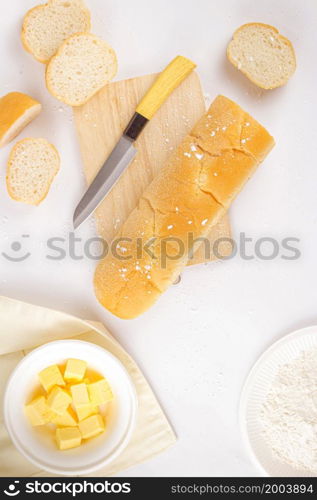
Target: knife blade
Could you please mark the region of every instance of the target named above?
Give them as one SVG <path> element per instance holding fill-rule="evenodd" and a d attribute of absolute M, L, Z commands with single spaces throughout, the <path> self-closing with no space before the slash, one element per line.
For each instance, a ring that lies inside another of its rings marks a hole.
<path fill-rule="evenodd" d="M 124 171 L 134 158 L 137 153 L 134 144 L 146 125 L 156 112 L 169 96 L 194 69 L 196 66 L 192 61 L 182 56 L 177 56 L 165 69 L 159 76 L 144 97 L 138 106 L 135 113 L 119 141 L 107 159 L 76 208 L 73 219 L 74 229 L 77 229 L 97 208 L 119 179 Z"/>
<path fill-rule="evenodd" d="M 89 217 L 100 204 L 110 190 L 118 180 L 125 168 L 129 165 L 136 155 L 137 151 L 133 144 L 133 142 L 123 135 L 118 143 L 101 169 L 81 200 L 76 209 L 74 215 L 74 229 L 76 229 Z"/>

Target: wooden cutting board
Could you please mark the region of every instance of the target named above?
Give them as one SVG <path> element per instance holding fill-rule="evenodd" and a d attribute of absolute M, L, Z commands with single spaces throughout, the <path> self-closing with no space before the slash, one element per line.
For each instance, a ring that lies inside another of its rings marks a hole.
<path fill-rule="evenodd" d="M 97 232 L 100 236 L 110 243 L 130 213 L 135 207 L 142 193 L 176 148 L 205 111 L 205 104 L 199 79 L 196 73 L 192 73 L 173 93 L 145 129 L 136 143 L 138 153 L 135 159 L 129 166 L 113 189 L 96 211 Z M 74 109 L 75 122 L 78 134 L 87 183 L 90 184 L 119 139 L 141 99 L 154 81 L 157 75 L 148 75 L 123 81 L 112 83 L 107 86 L 82 107 Z M 211 243 L 220 238 L 230 238 L 230 225 L 227 215 L 221 222 L 213 228 L 210 234 Z M 196 264 L 216 259 L 213 255 L 207 260 L 202 246 L 196 253 L 190 264 Z M 220 249 L 221 255 L 230 255 L 231 246 L 228 241 L 221 244 Z"/>

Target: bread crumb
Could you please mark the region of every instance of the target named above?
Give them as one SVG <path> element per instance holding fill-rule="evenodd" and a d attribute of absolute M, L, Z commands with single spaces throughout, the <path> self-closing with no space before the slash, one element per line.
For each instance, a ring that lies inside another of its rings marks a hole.
<path fill-rule="evenodd" d="M 205 226 L 207 224 L 208 220 L 209 219 L 204 219 L 201 223 L 201 225 Z"/>
<path fill-rule="evenodd" d="M 123 247 L 119 244 L 117 244 L 116 249 L 119 250 L 124 253 L 127 252 L 127 248 L 125 247 Z"/>
<path fill-rule="evenodd" d="M 192 155 L 190 153 L 186 152 L 184 152 L 184 156 L 188 157 L 189 159 Z"/>
<path fill-rule="evenodd" d="M 202 154 L 196 153 L 195 156 L 198 160 L 200 160 L 204 158 L 204 155 Z"/>

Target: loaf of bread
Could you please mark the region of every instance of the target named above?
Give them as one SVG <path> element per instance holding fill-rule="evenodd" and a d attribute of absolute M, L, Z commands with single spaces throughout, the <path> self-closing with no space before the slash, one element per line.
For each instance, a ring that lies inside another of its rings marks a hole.
<path fill-rule="evenodd" d="M 234 199 L 274 145 L 274 140 L 264 128 L 236 104 L 225 97 L 218 96 L 205 114 L 181 144 L 175 154 L 148 187 L 139 201 L 138 205 L 130 215 L 112 244 L 107 256 L 99 263 L 95 275 L 95 289 L 96 295 L 101 304 L 115 315 L 123 319 L 132 319 L 149 309 L 166 289 L 174 282 L 188 262 L 190 253 L 200 245 L 211 229 L 224 214 Z M 194 245 L 196 238 L 201 239 Z"/>
<path fill-rule="evenodd" d="M 227 48 L 227 55 L 230 62 L 254 83 L 261 88 L 266 89 L 272 89 L 285 85 L 295 71 L 296 67 L 296 58 L 294 49 L 291 42 L 278 31 L 275 27 L 260 23 L 248 23 L 238 28 L 235 32 Z"/>

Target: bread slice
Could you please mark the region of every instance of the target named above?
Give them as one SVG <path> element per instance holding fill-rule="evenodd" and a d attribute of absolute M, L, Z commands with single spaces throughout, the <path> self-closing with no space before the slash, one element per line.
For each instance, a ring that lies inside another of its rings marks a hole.
<path fill-rule="evenodd" d="M 38 138 L 28 138 L 20 141 L 15 145 L 11 152 L 8 163 L 7 176 L 7 187 L 9 194 L 14 200 L 33 205 L 39 205 L 45 198 L 49 190 L 55 176 L 58 172 L 60 167 L 60 159 L 57 150 L 46 139 Z"/>
<path fill-rule="evenodd" d="M 269 25 L 258 23 L 250 23 L 242 26 L 235 31 L 232 41 L 229 44 L 227 50 L 227 56 L 231 63 L 250 79 L 254 83 L 258 86 L 264 89 L 272 89 L 285 85 L 295 71 L 296 67 L 296 58 L 293 46 L 289 40 L 280 34 L 278 30 L 274 27 Z"/>
<path fill-rule="evenodd" d="M 117 59 L 114 50 L 105 42 L 99 38 L 91 34 L 76 34 L 69 38 L 59 49 L 56 55 L 52 58 L 47 67 L 46 76 L 46 82 L 48 90 L 58 99 L 71 106 L 79 106 L 85 103 L 114 77 L 117 71 Z"/>
<path fill-rule="evenodd" d="M 81 32 L 89 32 L 91 26 L 90 13 L 86 8 L 82 0 L 51 0 L 46 4 L 37 6 L 29 11 L 26 15 L 23 22 L 21 37 L 24 48 L 34 56 L 39 61 L 46 64 L 56 52 L 62 43 L 73 34 Z"/>
<path fill-rule="evenodd" d="M 30 122 L 38 116 L 42 108 L 41 104 L 27 95 L 19 92 L 12 92 L 0 98 L 0 147 L 4 146 L 14 139 Z"/>

